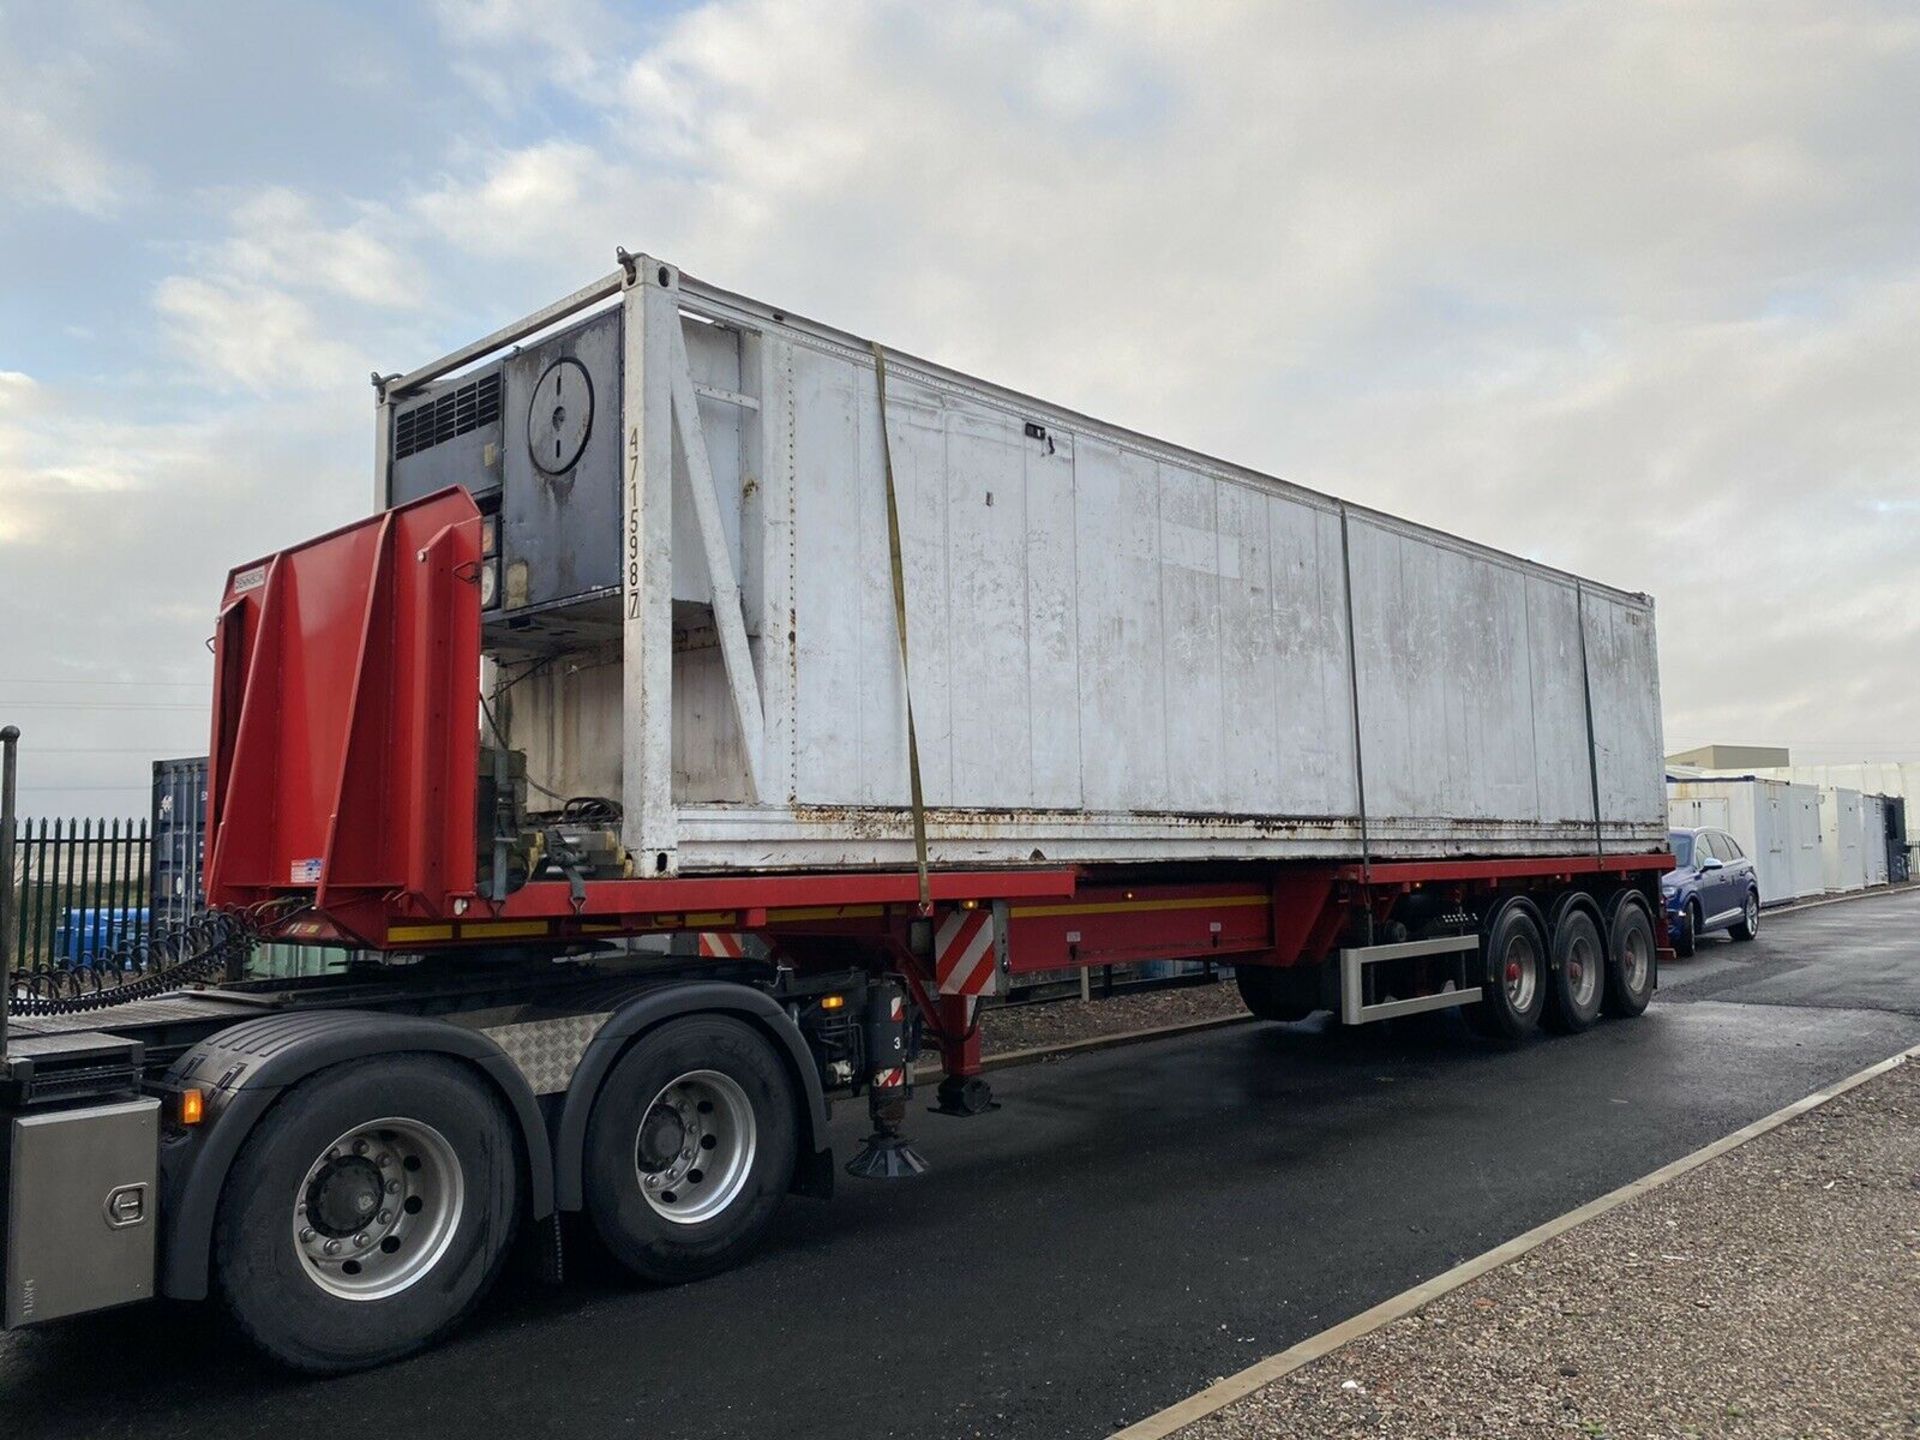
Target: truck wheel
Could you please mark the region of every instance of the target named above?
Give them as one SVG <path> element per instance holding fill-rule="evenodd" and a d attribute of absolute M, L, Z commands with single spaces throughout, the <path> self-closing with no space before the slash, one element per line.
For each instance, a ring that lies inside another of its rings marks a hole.
<path fill-rule="evenodd" d="M 1605 1009 L 1609 1015 L 1633 1019 L 1646 1011 L 1656 984 L 1657 953 L 1653 921 L 1644 902 L 1637 895 L 1624 895 L 1613 908 L 1609 929 L 1609 960 L 1606 973 Z"/>
<path fill-rule="evenodd" d="M 1552 942 L 1552 963 L 1547 976 L 1547 1003 L 1543 1019 L 1550 1029 L 1567 1035 L 1588 1029 L 1601 1014 L 1606 968 L 1606 949 L 1598 926 L 1586 909 L 1572 906 L 1563 911 L 1554 927 Z"/>
<path fill-rule="evenodd" d="M 1244 1004 L 1255 1017 L 1270 1021 L 1293 1022 L 1306 1018 L 1319 1009 L 1319 969 L 1313 965 L 1285 967 L 1240 965 L 1235 967 L 1235 982 Z"/>
<path fill-rule="evenodd" d="M 1760 906 L 1757 892 L 1749 890 L 1745 902 L 1742 919 L 1730 927 L 1731 937 L 1737 941 L 1751 941 L 1757 937 L 1760 921 Z"/>
<path fill-rule="evenodd" d="M 1525 905 L 1510 902 L 1502 908 L 1489 931 L 1486 946 L 1487 966 L 1481 1001 L 1467 1010 L 1479 1032 L 1504 1041 L 1520 1041 L 1537 1026 L 1546 1000 L 1546 945 L 1539 926 Z"/>
<path fill-rule="evenodd" d="M 594 1226 L 612 1253 L 639 1277 L 658 1283 L 681 1283 L 716 1273 L 744 1259 L 763 1235 L 792 1180 L 798 1145 L 793 1088 L 783 1063 L 755 1028 L 729 1016 L 703 1015 L 676 1020 L 642 1036 L 617 1063 L 592 1107 L 584 1160 L 586 1201 Z"/>
<path fill-rule="evenodd" d="M 434 1056 L 410 1055 L 327 1069 L 288 1089 L 248 1136 L 225 1182 L 214 1235 L 216 1289 L 241 1332 L 258 1348 L 284 1365 L 313 1374 L 339 1373 L 389 1361 L 422 1348 L 466 1317 L 495 1281 L 514 1235 L 521 1179 L 517 1143 L 511 1120 L 494 1095 L 455 1062 Z"/>

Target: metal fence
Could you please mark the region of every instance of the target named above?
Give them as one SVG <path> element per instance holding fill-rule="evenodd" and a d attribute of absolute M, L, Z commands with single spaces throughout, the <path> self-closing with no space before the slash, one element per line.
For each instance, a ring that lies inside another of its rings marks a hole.
<path fill-rule="evenodd" d="M 149 890 L 151 843 L 147 819 L 43 818 L 19 822 L 14 844 L 15 964 L 20 967 L 89 964 L 95 954 L 135 944 L 150 933 Z"/>

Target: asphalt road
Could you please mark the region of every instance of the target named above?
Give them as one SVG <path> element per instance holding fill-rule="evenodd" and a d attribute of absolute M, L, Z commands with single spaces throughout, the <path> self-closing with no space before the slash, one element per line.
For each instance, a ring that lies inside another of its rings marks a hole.
<path fill-rule="evenodd" d="M 1920 1039 L 1920 890 L 1771 917 L 1753 945 L 1707 940 L 1696 958 L 1669 967 L 1647 1016 L 1504 1052 L 1448 1026 L 1426 1036 L 1318 1033 L 1319 1027 L 1249 1025 L 995 1074 L 1002 1110 L 970 1121 L 925 1116 L 916 1135 L 935 1173 L 908 1183 L 845 1182 L 833 1203 L 790 1202 L 762 1256 L 731 1275 L 681 1290 L 631 1289 L 581 1248 L 564 1287 L 510 1282 L 450 1344 L 410 1362 L 332 1382 L 296 1381 L 260 1365 L 199 1308 L 136 1309 L 0 1337 L 0 1431 L 12 1437 L 387 1435 L 446 1437 L 631 1434 L 648 1437 L 1098 1436 Z M 837 1127 L 845 1154 L 861 1136 L 859 1106 L 846 1106 Z"/>

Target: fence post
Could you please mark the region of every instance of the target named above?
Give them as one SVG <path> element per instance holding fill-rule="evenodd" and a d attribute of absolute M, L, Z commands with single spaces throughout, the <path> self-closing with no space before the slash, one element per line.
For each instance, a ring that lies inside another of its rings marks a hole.
<path fill-rule="evenodd" d="M 13 910 L 15 897 L 13 872 L 16 817 L 17 745 L 20 735 L 18 727 L 9 725 L 0 729 L 0 1065 L 4 1065 L 7 1045 L 7 1019 L 13 997 Z"/>

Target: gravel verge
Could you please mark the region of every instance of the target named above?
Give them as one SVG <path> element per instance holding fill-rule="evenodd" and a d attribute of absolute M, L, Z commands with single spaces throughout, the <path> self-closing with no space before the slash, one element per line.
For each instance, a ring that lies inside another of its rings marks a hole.
<path fill-rule="evenodd" d="M 1920 1063 L 1907 1063 L 1642 1196 L 1177 1432 L 1180 1440 L 1289 1440 L 1293 1437 L 1366 1437 L 1370 1440 L 1537 1437 L 1920 1437 Z"/>
<path fill-rule="evenodd" d="M 983 1052 L 988 1055 L 1247 1013 L 1233 981 L 1228 981 L 1081 1001 L 1077 998 L 982 1010 L 980 1018 Z"/>

